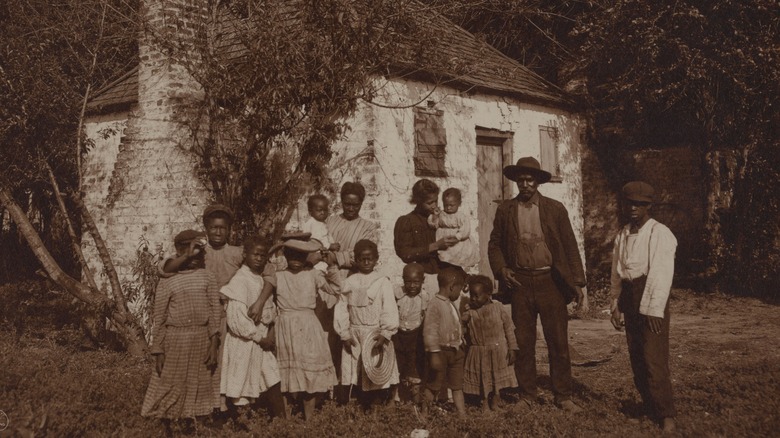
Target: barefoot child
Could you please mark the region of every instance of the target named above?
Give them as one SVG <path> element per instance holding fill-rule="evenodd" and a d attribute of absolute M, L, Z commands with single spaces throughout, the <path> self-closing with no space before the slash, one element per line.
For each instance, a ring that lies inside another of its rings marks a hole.
<path fill-rule="evenodd" d="M 428 219 L 429 225 L 436 229 L 436 240 L 452 236 L 458 239 L 454 245 L 444 249 L 439 249 L 439 261 L 466 268 L 476 265 L 479 261 L 479 255 L 477 247 L 470 237 L 470 220 L 465 213 L 459 211 L 462 197 L 459 189 L 449 188 L 442 193 L 443 211 L 436 208 Z"/>
<path fill-rule="evenodd" d="M 318 289 L 332 295 L 337 295 L 340 289 L 340 275 L 336 266 L 329 265 L 327 275 L 310 267 L 307 258 L 315 264 L 322 248 L 319 243 L 296 239 L 289 239 L 271 249 L 272 254 L 281 247 L 287 263 L 286 270 L 276 272 L 274 276 L 267 281 L 259 298 L 251 307 L 262 309 L 275 288 L 277 305 L 279 312 L 275 326 L 275 337 L 281 384 L 281 392 L 286 395 L 285 403 L 288 403 L 293 395 L 300 395 L 303 399 L 303 411 L 305 420 L 309 420 L 313 414 L 317 396 L 326 392 L 338 382 L 327 341 L 327 336 L 314 312 Z M 285 416 L 289 418 L 290 412 L 285 406 Z"/>
<path fill-rule="evenodd" d="M 465 285 L 465 273 L 458 267 L 446 267 L 438 273 L 439 292 L 429 303 L 423 326 L 423 333 L 425 349 L 428 356 L 428 372 L 422 407 L 422 414 L 426 416 L 430 405 L 434 399 L 434 395 L 440 391 L 446 377 L 447 388 L 452 391 L 452 397 L 459 417 L 464 418 L 465 410 L 463 390 L 463 371 L 465 354 L 463 348 L 461 324 L 459 315 L 454 303 L 459 297 Z"/>
<path fill-rule="evenodd" d="M 385 344 L 389 342 L 398 329 L 399 319 L 392 286 L 389 279 L 373 271 L 378 259 L 378 250 L 376 244 L 369 240 L 359 240 L 354 247 L 355 261 L 358 271 L 345 280 L 342 289 L 342 294 L 335 308 L 334 326 L 343 343 L 341 366 L 341 385 L 359 385 L 365 397 L 364 402 L 377 404 L 388 397 L 386 389 L 399 382 L 398 372 L 394 353 L 381 359 L 393 361 L 389 378 L 385 381 L 375 382 L 368 377 L 361 360 L 363 345 L 370 341 L 375 343 L 375 349 L 382 350 Z M 367 392 L 379 392 L 369 396 Z"/>
<path fill-rule="evenodd" d="M 514 364 L 517 345 L 514 333 L 515 328 L 508 314 L 503 308 L 502 304 L 491 300 L 493 281 L 484 275 L 475 275 L 468 280 L 470 299 L 467 309 L 462 318 L 465 325 L 469 347 L 465 362 L 464 377 L 464 390 L 465 394 L 482 395 L 482 410 L 496 410 L 498 406 L 499 394 L 500 389 L 518 386 L 512 365 Z"/>
<path fill-rule="evenodd" d="M 268 301 L 263 309 L 261 322 L 257 325 L 248 315 L 248 307 L 256 301 L 260 294 L 264 284 L 263 271 L 267 262 L 270 245 L 258 237 L 251 237 L 244 242 L 243 264 L 227 285 L 221 287 L 221 292 L 228 300 L 226 311 L 227 315 L 227 331 L 224 342 L 220 393 L 228 398 L 234 406 L 246 405 L 258 398 L 262 392 L 267 392 L 268 400 L 274 416 L 283 416 L 283 406 L 281 398 L 279 370 L 276 359 L 272 352 L 273 342 L 273 333 L 269 333 L 269 329 L 275 318 L 276 310 L 273 301 Z"/>
<path fill-rule="evenodd" d="M 422 265 L 415 263 L 408 263 L 403 270 L 403 286 L 397 289 L 395 296 L 397 302 L 399 317 L 399 331 L 392 337 L 398 364 L 401 383 L 407 387 L 414 401 L 418 402 L 420 378 L 423 371 L 424 351 L 422 340 L 422 325 L 426 308 L 431 297 L 428 291 L 423 290 L 424 272 Z"/>
<path fill-rule="evenodd" d="M 209 415 L 219 404 L 219 374 L 215 373 L 219 344 L 220 305 L 214 275 L 204 269 L 204 255 L 205 235 L 193 230 L 185 230 L 175 236 L 174 243 L 177 255 L 188 253 L 192 254 L 179 268 L 177 275 L 162 279 L 156 288 L 151 352 L 155 357 L 156 364 L 142 406 L 142 416 L 172 419 Z"/>

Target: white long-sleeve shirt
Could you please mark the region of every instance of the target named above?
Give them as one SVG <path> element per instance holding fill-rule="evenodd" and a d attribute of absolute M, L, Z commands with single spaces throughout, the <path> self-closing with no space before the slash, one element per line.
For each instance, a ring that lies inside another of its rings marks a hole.
<path fill-rule="evenodd" d="M 611 281 L 611 295 L 614 301 L 619 297 L 622 288 L 621 284 L 622 280 L 632 280 L 646 275 L 647 279 L 640 305 L 639 312 L 644 315 L 663 318 L 666 305 L 670 293 L 674 272 L 674 259 L 677 245 L 677 241 L 672 232 L 664 225 L 651 218 L 634 234 L 630 234 L 630 226 L 626 225 L 615 238 L 613 251 Z"/>

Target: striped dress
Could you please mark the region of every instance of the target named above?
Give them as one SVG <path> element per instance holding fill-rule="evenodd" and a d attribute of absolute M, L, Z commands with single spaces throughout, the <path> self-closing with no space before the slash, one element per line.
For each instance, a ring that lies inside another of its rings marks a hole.
<path fill-rule="evenodd" d="M 158 284 L 155 297 L 151 353 L 166 355 L 161 375 L 153 371 L 142 406 L 141 416 L 163 418 L 177 418 L 207 415 L 220 406 L 219 397 L 220 374 L 207 368 L 204 362 L 207 356 L 211 337 L 219 333 L 221 312 L 215 277 L 212 273 L 203 269 L 180 271 L 177 275 L 162 279 Z"/>
<path fill-rule="evenodd" d="M 334 215 L 327 218 L 326 223 L 331 241 L 340 244 L 340 251 L 335 253 L 339 268 L 352 268 L 354 260 L 354 246 L 358 241 L 366 239 L 378 244 L 378 234 L 377 236 L 378 225 L 374 222 L 359 217 L 353 220 L 346 220 L 340 215 Z"/>
<path fill-rule="evenodd" d="M 515 328 L 511 319 L 501 303 L 491 302 L 478 309 L 470 309 L 463 316 L 466 326 L 467 337 L 469 346 L 464 367 L 464 393 L 485 396 L 492 392 L 498 392 L 501 388 L 516 387 L 517 382 L 513 367 L 507 364 L 507 355 L 508 349 L 517 350 L 517 345 L 514 333 Z"/>

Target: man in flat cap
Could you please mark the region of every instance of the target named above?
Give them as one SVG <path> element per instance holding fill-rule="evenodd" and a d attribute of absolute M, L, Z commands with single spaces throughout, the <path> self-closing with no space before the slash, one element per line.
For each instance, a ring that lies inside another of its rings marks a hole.
<path fill-rule="evenodd" d="M 661 424 L 664 432 L 672 432 L 675 427 L 674 418 L 676 414 L 673 399 L 669 367 L 669 330 L 670 326 L 669 297 L 674 271 L 674 260 L 677 242 L 669 228 L 649 217 L 654 195 L 654 188 L 641 180 L 626 183 L 622 190 L 621 207 L 627 223 L 616 236 L 614 243 L 611 278 L 612 322 L 617 330 L 626 329 L 626 336 L 634 380 L 645 407 Z"/>
<path fill-rule="evenodd" d="M 502 288 L 510 294 L 512 314 L 519 351 L 515 364 L 515 371 L 521 393 L 522 402 L 529 406 L 537 399 L 535 350 L 537 317 L 541 318 L 544 336 L 549 350 L 551 380 L 556 405 L 569 412 L 576 413 L 583 409 L 571 400 L 573 383 L 568 343 L 568 303 L 576 299 L 578 308 L 582 303 L 585 277 L 578 246 L 566 208 L 559 202 L 538 193 L 538 186 L 549 181 L 552 174 L 541 169 L 538 161 L 530 156 L 518 160 L 516 165 L 506 166 L 503 171 L 505 177 L 516 182 L 519 192 L 516 198 L 504 202 L 498 207 L 488 246 L 488 254 L 490 265 Z"/>

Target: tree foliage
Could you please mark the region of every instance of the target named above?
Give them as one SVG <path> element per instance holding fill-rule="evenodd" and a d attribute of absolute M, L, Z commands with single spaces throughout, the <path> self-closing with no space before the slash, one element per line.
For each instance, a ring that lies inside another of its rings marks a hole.
<path fill-rule="evenodd" d="M 780 234 L 776 225 L 780 212 L 774 192 L 766 183 L 778 178 L 779 139 L 777 127 L 780 98 L 780 44 L 777 37 L 780 25 L 780 5 L 773 1 L 724 0 L 704 3 L 689 1 L 646 2 L 625 0 L 605 3 L 585 16 L 571 34 L 579 41 L 577 62 L 565 67 L 568 78 L 584 80 L 583 97 L 587 101 L 591 120 L 591 143 L 602 149 L 602 156 L 610 156 L 610 150 L 628 145 L 655 146 L 686 144 L 698 148 L 705 158 L 709 208 L 704 239 L 709 257 L 709 273 L 728 284 L 733 292 L 770 293 L 770 280 L 777 280 L 780 257 L 776 243 Z M 723 153 L 734 158 L 733 175 L 725 181 L 721 171 Z M 726 194 L 717 193 L 717 188 L 725 189 Z"/>
<path fill-rule="evenodd" d="M 617 150 L 634 147 L 692 146 L 705 157 L 709 211 L 703 238 L 709 257 L 709 272 L 747 292 L 764 293 L 780 271 L 780 254 L 778 250 L 780 208 L 771 185 L 778 177 L 778 134 L 780 85 L 778 29 L 780 21 L 780 5 L 772 0 L 664 1 L 620 0 L 616 1 L 478 0 L 459 0 L 451 10 L 453 19 L 580 98 L 584 114 L 589 122 L 589 145 L 596 150 L 614 181 L 623 181 L 631 175 L 620 175 L 621 167 L 614 160 Z M 719 172 L 724 154 L 734 164 L 728 172 Z M 720 185 L 724 173 L 732 175 Z"/>
<path fill-rule="evenodd" d="M 134 13 L 136 6 L 123 0 L 68 0 L 56 3 L 40 0 L 5 2 L 0 6 L 0 161 L 3 165 L 0 181 L 0 204 L 15 226 L 10 229 L 18 232 L 48 277 L 73 296 L 90 305 L 97 314 L 110 318 L 126 347 L 134 354 L 143 354 L 146 348 L 141 329 L 129 311 L 108 251 L 81 199 L 80 186 L 80 161 L 88 145 L 81 132 L 84 105 L 91 89 L 100 85 L 134 61 L 136 43 Z M 111 292 L 97 290 L 94 279 L 87 270 L 82 282 L 78 280 L 80 268 L 67 273 L 62 267 L 62 260 L 54 259 L 51 249 L 62 241 L 70 254 L 80 254 L 79 230 L 82 219 L 86 229 L 96 242 L 107 274 L 113 283 Z M 41 239 L 41 232 L 46 232 L 48 239 Z M 55 227 L 59 235 L 51 235 Z"/>
<path fill-rule="evenodd" d="M 332 146 L 348 129 L 347 120 L 356 110 L 360 101 L 371 102 L 384 74 L 450 63 L 434 51 L 436 36 L 425 24 L 425 16 L 432 12 L 430 8 L 412 0 L 339 0 L 286 2 L 245 0 L 210 6 L 193 39 L 181 38 L 180 26 L 174 26 L 170 33 L 159 33 L 157 40 L 176 61 L 184 65 L 202 88 L 204 97 L 198 112 L 184 119 L 192 128 L 196 144 L 193 149 L 199 157 L 201 175 L 218 200 L 234 207 L 244 232 L 260 230 L 277 235 L 281 232 L 299 198 L 307 188 L 327 183 L 325 169 L 331 158 Z"/>

